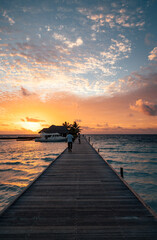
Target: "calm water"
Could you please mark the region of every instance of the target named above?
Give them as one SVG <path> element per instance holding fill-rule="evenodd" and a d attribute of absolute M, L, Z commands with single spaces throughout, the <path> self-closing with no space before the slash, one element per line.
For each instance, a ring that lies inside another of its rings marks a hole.
<path fill-rule="evenodd" d="M 157 135 L 89 135 L 91 138 L 91 142 L 96 150 L 99 148 L 100 149 L 100 153 L 105 160 L 119 173 L 120 171 L 120 167 L 123 167 L 124 171 L 124 178 L 132 187 L 142 198 L 143 200 L 157 212 Z"/>
<path fill-rule="evenodd" d="M 119 173 L 120 166 L 124 168 L 124 178 L 143 199 L 157 212 L 157 135 L 87 135 L 91 137 L 91 141 L 96 149 L 100 148 L 100 153 L 103 157 Z M 41 172 L 66 148 L 67 144 L 65 143 L 42 143 L 31 141 L 1 140 L 0 141 L 0 211 L 22 190 Z"/>

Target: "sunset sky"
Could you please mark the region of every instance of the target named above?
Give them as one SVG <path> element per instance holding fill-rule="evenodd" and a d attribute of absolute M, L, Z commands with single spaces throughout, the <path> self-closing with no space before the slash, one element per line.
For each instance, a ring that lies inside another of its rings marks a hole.
<path fill-rule="evenodd" d="M 71 123 L 76 120 L 80 125 L 83 133 L 157 133 L 157 0 L 133 0 L 129 1 L 123 0 L 36 0 L 0 0 L 0 127 L 0 134 L 31 133 L 37 132 L 44 127 L 52 125 L 60 125 L 66 121 Z"/>

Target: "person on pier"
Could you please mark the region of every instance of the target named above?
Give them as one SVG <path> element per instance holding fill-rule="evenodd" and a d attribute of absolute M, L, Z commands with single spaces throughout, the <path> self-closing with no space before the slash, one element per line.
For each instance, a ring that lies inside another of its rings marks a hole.
<path fill-rule="evenodd" d="M 80 145 L 81 143 L 81 137 L 79 132 L 78 134 L 78 141 Z"/>
<path fill-rule="evenodd" d="M 69 132 L 67 136 L 68 150 L 70 152 L 72 152 L 72 148 L 73 138 L 74 138 L 73 135 Z"/>

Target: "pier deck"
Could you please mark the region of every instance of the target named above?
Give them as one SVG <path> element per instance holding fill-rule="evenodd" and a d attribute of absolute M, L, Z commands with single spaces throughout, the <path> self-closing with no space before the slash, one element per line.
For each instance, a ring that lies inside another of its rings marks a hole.
<path fill-rule="evenodd" d="M 57 158 L 33 184 L 4 212 L 0 218 L 0 240 L 5 239 L 16 240 L 20 239 L 24 240 L 28 239 L 45 240 L 65 239 L 72 240 L 93 240 L 91 239 L 100 240 L 100 239 L 117 240 L 128 239 L 153 240 L 157 239 L 157 221 L 155 217 L 108 165 L 86 140 L 82 139 L 82 144 L 74 143 L 73 152 L 69 153 L 67 150 Z"/>

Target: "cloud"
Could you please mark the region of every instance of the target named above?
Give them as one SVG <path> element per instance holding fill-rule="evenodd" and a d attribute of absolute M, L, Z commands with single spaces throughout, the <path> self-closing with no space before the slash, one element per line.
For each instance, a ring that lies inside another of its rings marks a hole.
<path fill-rule="evenodd" d="M 83 121 L 80 119 L 76 119 L 73 121 L 77 121 L 75 122 L 79 123 Z"/>
<path fill-rule="evenodd" d="M 70 42 L 65 43 L 69 46 L 68 47 L 72 48 L 77 46 L 77 47 L 82 45 L 83 43 L 83 41 L 81 37 L 80 37 L 78 38 L 77 38 L 76 42 L 73 42 L 75 43 L 68 41 Z"/>
<path fill-rule="evenodd" d="M 103 128 L 97 127 L 92 127 L 84 126 L 81 128 L 83 132 L 83 133 L 88 134 L 156 134 L 157 132 L 157 128 L 138 128 L 134 125 L 133 124 L 132 128 L 127 128 L 119 126 L 104 128 L 102 127 Z"/>
<path fill-rule="evenodd" d="M 2 124 L 4 123 L 0 124 L 2 127 L 8 127 L 10 125 L 8 124 Z"/>
<path fill-rule="evenodd" d="M 34 123 L 39 122 L 45 122 L 45 120 L 41 120 L 39 119 L 26 117 L 26 118 L 23 119 L 22 117 L 21 121 L 24 122 L 36 122 Z M 45 125 L 44 123 L 43 125 Z"/>
<path fill-rule="evenodd" d="M 133 110 L 144 113 L 145 114 L 149 116 L 157 116 L 157 104 L 152 103 L 152 102 L 145 101 L 141 99 L 138 99 L 135 104 L 136 105 L 130 105 L 130 109 Z"/>
<path fill-rule="evenodd" d="M 123 93 L 119 92 L 119 95 L 116 91 L 112 96 L 96 96 L 91 97 L 83 96 L 81 97 L 70 92 L 50 92 L 44 103 L 40 99 L 40 94 L 32 96 L 28 98 L 21 98 L 17 96 L 16 100 L 12 100 L 10 103 L 7 99 L 5 103 L 1 103 L 1 106 L 6 108 L 8 115 L 10 126 L 12 126 L 13 116 L 20 116 L 21 122 L 21 126 L 24 119 L 26 124 L 32 121 L 32 122 L 42 124 L 47 122 L 40 122 L 44 120 L 40 117 L 42 113 L 42 115 L 46 116 L 46 120 L 50 125 L 54 122 L 54 118 L 60 124 L 66 120 L 67 122 L 71 122 L 75 119 L 82 120 L 81 124 L 84 128 L 83 132 L 94 133 L 154 133 L 157 129 L 153 131 L 156 126 L 156 118 L 149 115 L 143 114 L 140 115 L 136 113 L 131 117 L 127 117 L 134 112 L 130 109 L 130 105 L 134 106 L 137 99 L 146 99 L 146 95 L 149 103 L 154 103 L 153 99 L 157 98 L 156 97 L 156 89 L 145 86 L 147 87 L 137 89 L 133 91 Z M 18 122 L 19 127 L 19 119 L 14 119 Z M 28 116 L 25 118 L 22 116 Z M 25 107 L 23 110 L 23 105 Z M 134 126 L 136 122 L 136 126 L 132 127 Z M 138 131 L 139 128 L 142 129 Z M 34 117 L 34 113 L 36 114 Z"/>
<path fill-rule="evenodd" d="M 45 122 L 45 120 L 38 120 L 40 119 L 26 117 L 26 121 L 29 122 Z"/>
<path fill-rule="evenodd" d="M 9 45 L 7 44 L 0 44 L 0 47 L 7 47 Z"/>
<path fill-rule="evenodd" d="M 133 72 L 128 76 L 124 77 L 123 79 L 119 79 L 119 88 L 120 92 L 126 92 L 124 93 L 138 91 L 142 97 L 142 98 L 147 96 L 147 97 L 151 98 L 151 96 L 155 98 L 156 100 L 156 96 L 155 92 L 157 91 L 157 76 L 156 67 L 157 67 L 155 64 L 155 66 L 144 68 L 140 68 L 142 69 L 138 72 Z"/>
<path fill-rule="evenodd" d="M 135 12 L 127 10 L 130 8 L 126 8 L 120 9 L 116 7 L 117 8 L 116 13 L 117 11 L 117 15 L 115 16 L 115 20 L 116 24 L 120 25 L 121 27 L 130 28 L 138 28 L 138 30 L 142 30 L 144 25 L 145 25 L 145 21 L 143 21 L 143 16 L 142 18 L 143 12 L 144 11 L 140 8 L 135 9 L 134 11 Z"/>
<path fill-rule="evenodd" d="M 117 50 L 120 52 L 124 53 L 129 52 L 131 52 L 131 45 L 130 41 L 123 36 L 124 35 L 118 35 L 121 36 L 122 40 L 121 42 L 117 40 L 113 39 L 110 40 L 114 43 L 110 46 L 110 49 Z"/>
<path fill-rule="evenodd" d="M 105 18 L 106 23 L 108 23 L 110 27 L 111 28 L 115 27 L 115 23 L 114 18 L 115 18 L 114 14 L 107 14 Z"/>
<path fill-rule="evenodd" d="M 106 63 L 113 65 L 118 61 L 125 58 L 128 58 L 128 55 L 131 51 L 131 41 L 128 40 L 124 35 L 120 34 L 119 33 L 117 41 L 116 39 L 111 39 L 111 44 L 105 51 L 101 52 L 100 51 L 100 55 L 104 57 Z"/>
<path fill-rule="evenodd" d="M 94 127 L 82 126 L 81 127 L 84 132 L 84 130 L 87 131 L 85 130 L 89 131 L 93 131 L 95 128 Z"/>
<path fill-rule="evenodd" d="M 148 58 L 151 62 L 152 60 L 157 61 L 157 47 L 156 47 L 150 52 L 150 56 L 149 54 Z"/>
<path fill-rule="evenodd" d="M 111 77 L 115 76 L 118 70 L 117 62 L 128 57 L 131 50 L 131 42 L 124 35 L 119 34 L 116 40 L 112 38 L 111 45 L 97 55 L 93 54 L 89 55 L 85 52 L 75 55 L 75 50 L 70 49 L 70 51 L 62 47 L 62 45 L 50 48 L 50 46 L 44 46 L 41 48 L 37 45 L 25 43 L 17 43 L 15 48 L 9 45 L 10 54 L 8 51 L 4 51 L 4 53 L 8 59 L 7 63 L 5 59 L 1 67 L 3 70 L 4 76 L 4 80 L 0 80 L 5 89 L 12 87 L 12 91 L 16 89 L 18 91 L 24 96 L 29 96 L 38 93 L 42 99 L 45 99 L 50 93 L 58 91 L 63 88 L 78 94 L 91 95 L 113 94 L 117 92 L 125 92 L 132 91 L 138 88 L 146 87 L 151 87 L 153 92 L 154 86 L 157 80 L 157 74 L 151 68 L 149 74 L 145 74 L 143 70 L 140 72 L 135 72 L 118 81 L 112 78 L 112 82 L 105 77 L 107 76 Z M 91 81 L 88 80 L 89 78 L 87 74 L 90 74 Z M 10 56 L 13 57 L 9 63 Z"/>
<path fill-rule="evenodd" d="M 104 17 L 104 15 L 102 14 L 97 14 L 93 15 L 90 15 L 86 17 L 94 21 L 98 21 Z"/>
<path fill-rule="evenodd" d="M 35 44 L 25 43 L 16 43 L 16 45 L 14 46 L 10 43 L 7 48 L 3 51 L 0 52 L 0 56 L 9 58 L 8 59 L 8 62 L 13 64 L 13 62 L 15 62 L 20 59 L 21 59 L 23 64 L 28 64 L 29 66 L 28 65 L 29 70 L 33 68 L 34 69 L 36 70 L 38 66 L 38 65 L 42 64 L 42 68 L 44 66 L 46 67 L 48 64 L 52 66 L 56 66 L 60 65 L 58 63 L 61 59 L 62 58 L 61 54 L 63 55 L 63 51 L 60 55 L 60 51 L 64 48 L 60 47 L 57 50 L 57 46 L 49 46 L 42 44 L 40 46 Z M 69 53 L 68 51 L 64 51 L 64 54 L 68 54 Z M 78 39 L 77 45 L 78 44 L 80 44 Z"/>
<path fill-rule="evenodd" d="M 109 29 L 108 24 L 112 23 L 120 28 L 118 23 L 116 23 L 116 17 L 129 16 L 129 18 L 125 17 L 124 19 L 129 22 L 132 16 L 128 12 L 127 7 L 117 4 L 117 8 L 113 9 L 108 4 L 102 7 L 101 2 L 98 8 L 96 3 L 92 6 L 88 5 L 88 9 L 79 9 L 79 13 L 75 14 L 74 23 L 68 26 L 66 20 L 59 21 L 59 26 L 55 24 L 58 20 L 52 24 L 48 22 L 36 26 L 36 32 L 32 36 L 30 42 L 23 42 L 25 38 L 31 34 L 27 32 L 21 40 L 15 36 L 15 41 L 9 41 L 9 46 L 6 46 L 6 51 L 1 52 L 3 64 L 2 65 L 4 77 L 3 81 L 5 89 L 18 90 L 22 85 L 21 92 L 23 96 L 31 96 L 31 91 L 40 92 L 42 99 L 46 99 L 46 95 L 61 89 L 68 89 L 75 93 L 88 95 L 108 94 L 113 93 L 120 89 L 116 83 L 118 74 L 123 66 L 127 66 L 127 63 L 117 64 L 123 59 L 128 58 L 131 51 L 131 41 L 121 34 L 114 36 L 114 30 Z M 96 32 L 91 31 L 91 25 L 100 27 L 100 34 Z M 35 41 L 34 37 L 37 38 L 38 33 L 43 37 Z M 92 40 L 98 39 L 97 43 L 89 41 L 92 35 Z M 62 15 L 66 18 L 64 11 L 62 7 Z M 68 3 L 67 10 L 72 8 Z M 56 18 L 55 11 L 52 17 Z M 134 23 L 138 23 L 136 17 Z M 78 24 L 74 24 L 76 20 L 78 20 Z M 51 27 L 53 32 L 49 31 Z M 102 31 L 106 31 L 105 35 Z M 14 42 L 18 39 L 19 42 Z M 25 12 L 30 12 L 26 10 Z"/>
<path fill-rule="evenodd" d="M 19 128 L 9 129 L 8 126 L 6 130 L 0 130 L 0 134 L 5 134 L 3 135 L 7 134 L 11 135 L 12 134 L 33 134 L 35 133 L 31 130 L 30 130 L 23 128 L 17 129 Z"/>
<path fill-rule="evenodd" d="M 111 28 L 115 28 L 119 29 L 119 27 L 128 28 L 136 28 L 140 30 L 142 30 L 143 26 L 145 25 L 145 21 L 143 21 L 143 10 L 140 8 L 134 9 L 134 11 L 130 10 L 129 6 L 123 4 L 123 9 L 121 4 L 113 4 L 115 3 L 111 4 L 112 8 L 106 5 L 106 9 L 105 8 L 101 7 L 97 8 L 79 8 L 78 11 L 88 19 L 95 22 L 91 29 L 97 32 L 99 32 L 99 28 L 102 26 L 107 26 L 107 25 Z M 104 11 L 106 10 L 106 13 L 108 14 L 104 14 Z"/>
<path fill-rule="evenodd" d="M 82 45 L 83 43 L 83 41 L 81 37 L 77 38 L 75 42 L 73 42 L 69 40 L 64 36 L 60 34 L 56 33 L 54 33 L 53 36 L 56 40 L 62 41 L 63 43 L 67 45 L 67 47 L 71 48 L 76 47 L 78 47 Z"/>
<path fill-rule="evenodd" d="M 35 94 L 31 92 L 26 89 L 27 88 L 21 87 L 21 92 L 23 96 L 30 96 Z"/>
<path fill-rule="evenodd" d="M 104 123 L 106 124 L 97 124 L 96 127 L 101 128 L 105 128 L 103 127 L 108 128 L 109 127 L 108 123 Z"/>
<path fill-rule="evenodd" d="M 16 24 L 15 23 L 15 22 L 12 18 L 8 16 L 6 11 L 3 12 L 3 17 L 4 17 L 9 21 L 10 25 Z"/>

